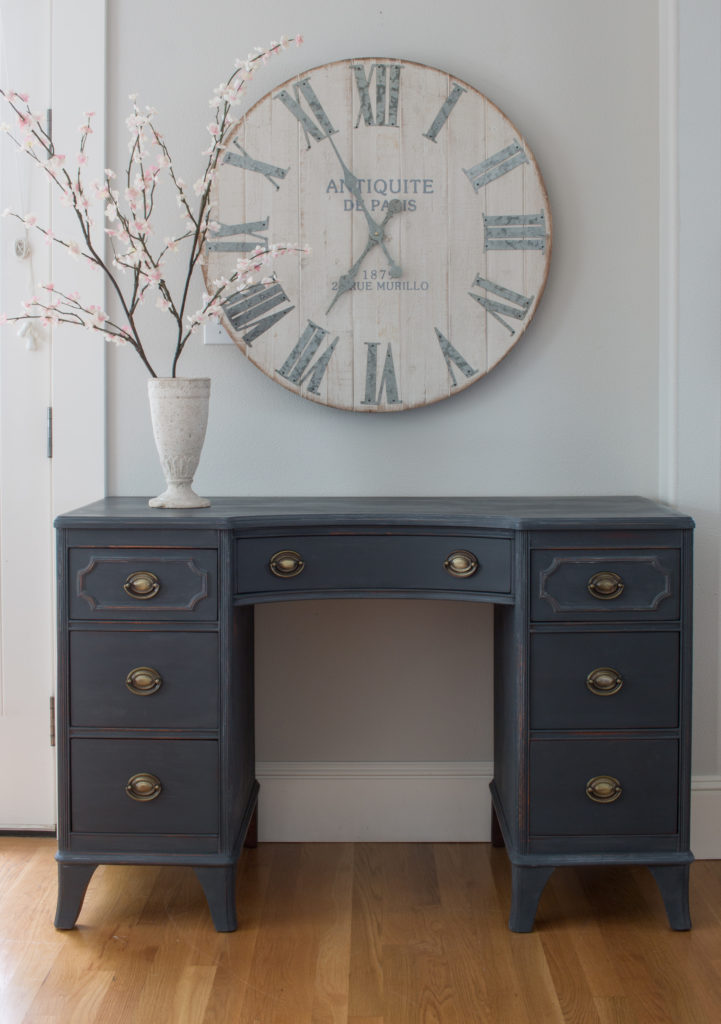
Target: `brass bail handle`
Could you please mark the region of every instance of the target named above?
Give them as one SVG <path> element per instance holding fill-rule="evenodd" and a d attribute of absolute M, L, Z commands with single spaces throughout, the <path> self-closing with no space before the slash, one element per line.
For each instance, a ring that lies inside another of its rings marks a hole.
<path fill-rule="evenodd" d="M 154 668 L 145 666 L 139 666 L 131 670 L 128 674 L 125 681 L 127 687 L 134 695 L 145 696 L 151 695 L 158 691 L 162 685 L 163 679 Z"/>
<path fill-rule="evenodd" d="M 127 782 L 125 788 L 126 794 L 134 800 L 140 802 L 148 802 L 157 798 L 162 793 L 162 785 L 159 779 L 154 775 L 150 773 L 143 772 L 133 775 Z"/>
<path fill-rule="evenodd" d="M 147 570 L 138 570 L 129 574 L 122 587 L 128 596 L 140 600 L 147 600 L 156 596 L 160 589 L 160 582 L 158 576 Z"/>
<path fill-rule="evenodd" d="M 607 804 L 615 802 L 622 794 L 622 788 L 617 778 L 610 776 L 602 775 L 591 778 L 586 785 L 586 795 L 593 801 L 598 803 Z"/>
<path fill-rule="evenodd" d="M 269 562 L 270 571 L 277 577 L 282 578 L 291 578 L 300 574 L 305 569 L 305 563 L 298 552 L 290 550 L 285 550 L 274 553 Z"/>
<path fill-rule="evenodd" d="M 624 682 L 621 676 L 615 669 L 607 667 L 599 667 L 590 672 L 586 679 L 586 684 L 590 692 L 599 696 L 606 696 L 616 694 L 622 687 Z"/>
<path fill-rule="evenodd" d="M 609 571 L 601 571 L 594 574 L 588 581 L 587 588 L 591 595 L 600 600 L 612 600 L 618 598 L 623 592 L 625 584 L 623 580 L 617 573 Z"/>
<path fill-rule="evenodd" d="M 444 569 L 451 575 L 458 578 L 466 578 L 475 574 L 479 567 L 478 561 L 476 557 L 472 552 L 465 550 L 458 550 L 451 553 L 444 562 Z"/>

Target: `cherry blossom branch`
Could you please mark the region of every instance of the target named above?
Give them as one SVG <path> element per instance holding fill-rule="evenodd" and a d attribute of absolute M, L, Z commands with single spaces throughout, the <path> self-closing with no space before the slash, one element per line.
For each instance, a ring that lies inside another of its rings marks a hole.
<path fill-rule="evenodd" d="M 255 251 L 248 260 L 239 260 L 235 274 L 216 282 L 197 312 L 188 316 L 187 308 L 192 280 L 204 257 L 208 236 L 218 227 L 212 219 L 211 192 L 219 161 L 238 122 L 234 109 L 242 100 L 245 87 L 257 68 L 290 44 L 285 36 L 265 49 L 259 47 L 244 60 L 237 60 L 232 74 L 216 88 L 210 102 L 216 113 L 207 130 L 212 140 L 202 155 L 208 157 L 202 174 L 193 187 L 198 209 L 192 204 L 186 184 L 177 174 L 167 146 L 154 121 L 157 112 L 149 107 L 142 111 L 132 95 L 133 110 L 125 122 L 130 132 L 128 163 L 124 170 L 125 187 L 123 197 L 114 186 L 115 172 L 106 168 L 102 181 L 86 183 L 83 172 L 88 162 L 89 137 L 93 134 L 93 112 L 86 112 L 79 128 L 80 141 L 73 169 L 33 112 L 26 94 L 0 89 L 0 93 L 18 120 L 14 131 L 7 123 L 0 126 L 12 142 L 40 167 L 60 191 L 60 201 L 74 212 L 83 245 L 58 237 L 38 224 L 34 214 L 7 211 L 26 227 L 39 231 L 47 244 L 57 244 L 103 273 L 128 322 L 121 326 L 97 306 L 82 304 L 78 293 L 64 294 L 50 285 L 43 286 L 54 294 L 51 302 L 43 302 L 35 296 L 19 316 L 0 315 L 0 323 L 36 319 L 48 328 L 60 323 L 86 327 L 134 348 L 152 376 L 157 376 L 144 351 L 137 317 L 150 295 L 157 293 L 156 305 L 174 320 L 176 333 L 171 374 L 176 376 L 178 361 L 192 333 L 208 319 L 217 319 L 232 288 L 234 293 L 255 282 L 255 273 L 282 252 L 308 252 L 299 246 L 273 246 Z M 165 171 L 176 193 L 176 201 L 186 227 L 174 237 L 165 238 L 162 246 L 154 245 L 152 218 L 156 208 L 156 190 Z M 174 298 L 165 273 L 166 261 L 182 248 L 187 250 L 184 276 L 178 299 Z M 107 256 L 94 241 L 93 203 L 101 203 Z M 261 279 L 266 285 L 275 279 L 273 273 Z M 303 39 L 296 35 L 294 42 L 299 46 Z"/>

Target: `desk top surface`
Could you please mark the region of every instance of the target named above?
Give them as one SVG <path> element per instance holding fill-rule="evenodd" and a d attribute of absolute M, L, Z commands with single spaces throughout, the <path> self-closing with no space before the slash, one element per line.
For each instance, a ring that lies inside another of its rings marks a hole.
<path fill-rule="evenodd" d="M 59 527 L 189 527 L 226 529 L 265 526 L 371 526 L 456 527 L 521 530 L 532 529 L 592 529 L 596 528 L 649 529 L 691 528 L 694 522 L 690 517 L 666 505 L 639 496 L 492 497 L 213 497 L 209 508 L 191 509 L 150 509 L 147 497 L 118 497 L 105 498 L 57 517 L 55 524 Z"/>

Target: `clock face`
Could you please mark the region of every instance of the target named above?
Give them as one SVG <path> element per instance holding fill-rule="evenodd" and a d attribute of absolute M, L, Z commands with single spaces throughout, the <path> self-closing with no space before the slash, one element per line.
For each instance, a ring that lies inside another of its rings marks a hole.
<path fill-rule="evenodd" d="M 358 411 L 398 411 L 432 403 L 461 391 L 492 369 L 517 341 L 533 317 L 546 281 L 551 245 L 551 217 L 544 185 L 533 157 L 519 132 L 489 100 L 469 85 L 440 70 L 404 60 L 371 58 L 339 61 L 308 71 L 268 94 L 245 115 L 231 139 L 214 184 L 216 230 L 208 246 L 206 281 L 233 274 L 238 259 L 260 245 L 308 244 L 310 256 L 284 255 L 275 262 L 276 283 L 254 284 L 230 297 L 224 305 L 224 326 L 247 357 L 274 380 L 305 398 L 339 408 Z"/>

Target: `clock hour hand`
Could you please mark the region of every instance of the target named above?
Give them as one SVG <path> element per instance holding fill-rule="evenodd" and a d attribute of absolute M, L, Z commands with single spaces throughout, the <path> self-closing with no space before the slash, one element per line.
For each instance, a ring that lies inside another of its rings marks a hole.
<path fill-rule="evenodd" d="M 388 210 L 382 222 L 374 225 L 373 229 L 369 231 L 369 237 L 364 250 L 348 271 L 339 278 L 336 292 L 326 312 L 329 313 L 340 296 L 351 290 L 355 282 L 355 278 L 362 263 L 367 255 L 374 246 L 379 245 L 384 248 L 383 233 L 386 225 L 393 215 L 402 208 L 401 200 L 391 200 Z M 391 276 L 400 276 L 401 271 L 397 264 L 392 264 L 399 271 L 395 275 L 391 269 Z"/>
<path fill-rule="evenodd" d="M 360 189 L 359 181 L 344 161 L 333 139 L 328 136 L 328 140 L 343 170 L 343 179 L 346 187 L 355 199 L 358 206 L 365 216 L 368 226 L 369 234 L 382 249 L 390 267 L 389 273 L 392 278 L 396 278 L 402 276 L 402 270 L 392 257 L 386 246 L 383 236 L 383 229 L 389 218 L 388 215 L 381 224 L 377 223 L 368 210 Z M 390 213 L 398 212 L 401 208 L 400 200 L 391 200 L 388 208 Z"/>

